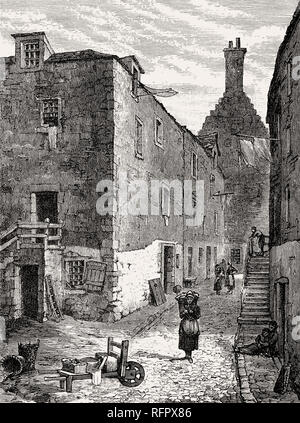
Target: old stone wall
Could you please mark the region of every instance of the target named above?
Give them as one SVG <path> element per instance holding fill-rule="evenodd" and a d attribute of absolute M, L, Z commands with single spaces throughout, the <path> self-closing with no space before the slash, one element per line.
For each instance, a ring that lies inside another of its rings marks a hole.
<path fill-rule="evenodd" d="M 115 142 L 114 146 L 116 170 L 119 177 L 124 173 L 130 181 L 140 179 L 146 182 L 149 188 L 152 180 L 183 181 L 183 136 L 181 128 L 158 101 L 151 95 L 145 95 L 145 91 L 141 97 L 134 98 L 131 92 L 131 76 L 123 69 L 119 63 L 114 62 L 115 104 Z M 175 216 L 171 214 L 167 226 L 161 213 L 157 216 L 150 215 L 139 217 L 118 215 L 117 230 L 120 251 L 128 251 L 143 248 L 149 245 L 157 239 L 182 243 L 183 237 L 182 233 L 183 223 L 183 216 Z M 136 117 L 143 123 L 143 152 L 142 157 L 137 157 L 135 150 L 136 131 L 135 133 Z M 155 143 L 155 118 L 161 119 L 163 127 L 163 142 L 161 147 Z"/>
<path fill-rule="evenodd" d="M 299 183 L 300 167 L 299 162 L 300 148 L 298 140 L 300 125 L 300 118 L 299 111 L 300 103 L 298 70 L 297 65 L 293 65 L 293 60 L 300 55 L 300 40 L 299 5 L 295 17 L 279 50 L 274 74 L 269 92 L 268 115 L 267 119 L 270 126 L 272 163 L 271 168 L 270 211 L 270 235 L 272 248 L 270 257 L 271 279 L 271 309 L 273 317 L 279 322 L 281 335 L 283 331 L 280 316 L 280 307 L 275 282 L 280 278 L 287 278 L 288 301 L 286 318 L 288 358 L 292 365 L 291 379 L 298 396 L 300 393 L 300 346 L 298 338 L 298 330 L 297 326 L 300 313 L 300 292 L 299 288 L 300 272 L 299 224 L 300 218 L 300 198 Z"/>
<path fill-rule="evenodd" d="M 65 314 L 73 316 L 75 318 L 96 321 L 113 322 L 121 318 L 118 313 L 114 313 L 114 302 L 116 299 L 116 292 L 119 292 L 117 278 L 118 270 L 113 259 L 110 261 L 104 259 L 102 254 L 103 250 L 94 249 L 82 246 L 67 246 L 64 251 L 63 257 L 64 259 L 83 260 L 86 264 L 89 261 L 105 262 L 107 267 L 105 284 L 102 291 L 99 291 L 95 293 L 87 292 L 85 285 L 78 289 L 70 289 L 65 285 L 64 293 L 63 310 Z M 64 281 L 68 280 L 67 270 L 64 268 Z M 108 243 L 104 243 L 106 249 Z"/>
<path fill-rule="evenodd" d="M 280 278 L 287 278 L 288 283 L 286 287 L 287 296 L 286 307 L 286 326 L 288 359 L 292 366 L 291 378 L 295 386 L 297 393 L 300 394 L 300 366 L 299 362 L 300 350 L 299 329 L 298 330 L 300 311 L 300 294 L 299 290 L 300 270 L 299 266 L 300 254 L 300 243 L 296 241 L 292 242 L 288 242 L 281 246 L 276 246 L 271 249 L 270 257 L 271 265 L 270 269 L 271 287 L 271 309 L 272 317 L 278 322 L 279 327 L 280 342 L 282 345 L 284 329 L 280 312 L 280 303 L 279 284 L 276 284 Z"/>
<path fill-rule="evenodd" d="M 37 218 L 31 198 L 39 191 L 56 191 L 58 195 L 58 220 L 63 223 L 62 246 L 75 245 L 96 249 L 98 260 L 107 262 L 107 278 L 105 290 L 114 282 L 114 256 L 112 241 L 112 216 L 99 216 L 96 210 L 96 204 L 101 193 L 96 192 L 97 183 L 103 179 L 113 179 L 113 137 L 114 133 L 113 112 L 113 85 L 112 62 L 108 60 L 64 61 L 45 62 L 41 71 L 17 73 L 14 58 L 7 58 L 2 65 L 0 92 L 0 109 L 1 113 L 0 128 L 1 145 L 0 150 L 1 177 L 0 192 L 0 229 L 4 230 L 18 220 L 35 222 Z M 58 125 L 54 134 L 55 142 L 53 143 L 51 128 L 44 125 L 41 118 L 42 110 L 42 100 L 46 98 L 59 98 L 61 106 Z M 63 278 L 60 274 L 58 259 L 46 252 L 46 266 L 53 275 L 59 301 L 63 302 Z M 40 297 L 41 309 L 45 306 L 45 297 Z M 42 258 L 39 266 L 45 266 Z"/>
<path fill-rule="evenodd" d="M 292 65 L 292 60 L 300 55 L 300 29 L 299 24 L 294 29 L 292 36 L 287 40 L 279 55 L 269 95 L 268 122 L 270 125 L 270 133 L 272 138 L 271 145 L 272 160 L 271 175 L 270 208 L 270 226 L 271 240 L 273 245 L 279 245 L 285 242 L 299 239 L 300 206 L 299 176 L 300 174 L 300 166 L 299 162 L 300 148 L 298 140 L 298 136 L 300 128 L 300 117 L 299 113 L 300 101 L 300 94 L 299 77 L 294 78 L 293 75 L 297 74 L 297 67 Z M 287 220 L 286 205 L 286 188 L 289 187 L 289 201 L 290 207 L 289 217 Z M 288 69 L 288 62 L 291 67 Z"/>
<path fill-rule="evenodd" d="M 200 206 L 199 202 L 203 202 L 203 220 L 194 226 L 188 226 L 187 221 L 188 217 L 185 215 L 184 238 L 184 277 L 188 276 L 197 277 L 197 281 L 200 282 L 209 277 L 209 272 L 213 277 L 214 265 L 224 257 L 224 222 L 225 200 L 224 196 L 213 196 L 218 193 L 224 194 L 224 178 L 221 172 L 213 158 L 208 156 L 200 142 L 197 142 L 192 134 L 187 131 L 185 135 L 184 151 L 185 159 L 185 179 L 190 181 L 192 173 L 191 165 L 193 152 L 197 157 L 197 179 L 203 182 L 204 194 L 203 198 L 197 199 L 197 206 Z M 192 249 L 192 268 L 191 275 L 189 275 L 189 249 Z M 211 248 L 211 261 L 207 255 L 208 248 Z"/>
<path fill-rule="evenodd" d="M 227 91 L 217 105 L 207 118 L 200 133 L 203 134 L 215 131 L 218 132 L 218 141 L 221 153 L 220 164 L 225 176 L 225 191 L 234 193 L 228 199 L 225 212 L 225 237 L 228 251 L 232 248 L 244 249 L 246 241 L 250 234 L 251 227 L 255 226 L 268 235 L 269 231 L 269 182 L 270 166 L 267 160 L 262 160 L 257 168 L 247 166 L 241 162 L 239 140 L 243 139 L 243 135 L 264 138 L 268 138 L 268 133 L 250 100 L 244 92 Z"/>
<path fill-rule="evenodd" d="M 42 71 L 21 74 L 13 73 L 13 65 L 7 68 L 8 75 L 3 84 L 4 88 L 0 94 L 1 114 L 0 132 L 1 140 L 1 218 L 0 227 L 5 228 L 18 219 L 30 221 L 30 194 L 32 188 L 46 190 L 48 185 L 59 186 L 59 217 L 64 223 L 63 244 L 86 244 L 91 247 L 99 247 L 107 235 L 106 221 L 102 221 L 96 212 L 96 203 L 98 196 L 96 190 L 97 182 L 103 178 L 112 177 L 112 155 L 113 121 L 112 109 L 113 103 L 112 65 L 109 61 L 46 63 Z M 61 101 L 61 117 L 57 131 L 57 147 L 49 152 L 49 129 L 41 125 L 41 99 L 59 97 Z"/>
<path fill-rule="evenodd" d="M 118 269 L 120 273 L 118 300 L 120 304 L 116 308 L 122 316 L 147 304 L 149 295 L 149 279 L 162 277 L 161 264 L 161 244 L 164 242 L 183 246 L 183 215 L 177 216 L 172 212 L 172 193 L 171 196 L 171 214 L 166 218 L 162 215 L 161 206 L 161 198 L 153 202 L 158 209 L 158 215 L 151 214 L 151 185 L 153 181 L 179 182 L 182 187 L 184 166 L 183 155 L 183 130 L 175 120 L 154 97 L 142 91 L 142 97 L 135 97 L 131 91 L 132 83 L 132 78 L 116 60 L 114 66 L 115 100 L 115 131 L 114 158 L 117 196 L 118 200 L 116 218 L 114 222 L 114 242 L 117 249 Z M 125 215 L 122 211 L 122 205 L 120 201 L 121 181 L 127 178 L 131 182 L 139 180 L 145 182 L 148 189 L 148 205 L 145 212 L 140 216 L 129 214 Z M 143 125 L 142 145 L 142 155 L 136 155 L 136 118 Z M 163 139 L 161 147 L 155 141 L 155 121 L 158 117 L 163 127 Z M 174 284 L 182 284 L 183 265 L 175 268 Z M 177 260 L 182 261 L 182 248 L 177 247 Z M 182 203 L 183 195 L 177 200 Z"/>

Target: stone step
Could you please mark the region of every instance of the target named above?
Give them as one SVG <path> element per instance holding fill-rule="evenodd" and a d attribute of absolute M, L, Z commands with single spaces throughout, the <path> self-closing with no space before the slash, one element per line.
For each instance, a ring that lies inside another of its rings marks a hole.
<path fill-rule="evenodd" d="M 257 278 L 269 278 L 270 276 L 269 270 L 265 271 L 250 270 L 252 271 L 248 271 L 246 277 Z"/>
<path fill-rule="evenodd" d="M 266 275 L 261 274 L 247 273 L 249 274 L 245 277 L 248 279 L 263 279 L 268 280 L 270 279 L 270 275 L 268 274 L 264 274 Z"/>
<path fill-rule="evenodd" d="M 246 293 L 246 295 L 250 295 L 252 296 L 256 294 L 261 295 L 269 295 L 269 289 L 267 288 L 256 288 L 248 287 Z"/>
<path fill-rule="evenodd" d="M 267 324 L 272 320 L 271 317 L 265 317 L 251 318 L 253 317 L 245 318 L 240 316 L 238 319 L 238 323 L 240 324 L 249 325 L 260 325 Z"/>
<path fill-rule="evenodd" d="M 247 265 L 247 269 L 256 268 L 269 269 L 270 267 L 270 266 L 269 262 L 249 262 Z"/>
<path fill-rule="evenodd" d="M 269 280 L 270 278 L 270 274 L 268 273 L 249 273 L 246 275 L 246 279 L 252 279 L 250 280 L 256 279 Z"/>
<path fill-rule="evenodd" d="M 266 289 L 268 290 L 270 286 L 270 284 L 268 283 L 264 283 L 255 282 L 247 284 L 246 288 L 244 289 L 256 289 L 254 288 L 261 289 Z"/>
<path fill-rule="evenodd" d="M 264 289 L 269 291 L 270 285 L 269 283 L 263 283 L 260 281 L 252 281 L 254 282 L 247 283 L 244 287 L 244 291 L 246 291 L 246 292 L 250 290 L 250 291 Z"/>
<path fill-rule="evenodd" d="M 258 311 L 250 312 L 242 311 L 241 313 L 241 317 L 248 318 L 255 317 L 253 318 L 265 317 L 269 317 L 270 315 L 269 311 L 263 312 L 256 312 Z"/>
<path fill-rule="evenodd" d="M 242 309 L 246 311 L 253 311 L 257 310 L 258 311 L 262 311 L 269 310 L 269 308 L 267 304 L 255 304 L 249 305 L 251 304 L 245 304 Z"/>
<path fill-rule="evenodd" d="M 254 257 L 256 258 L 251 258 L 249 262 L 251 264 L 255 263 L 260 264 L 269 264 L 270 260 L 269 261 L 269 257 Z"/>
<path fill-rule="evenodd" d="M 248 277 L 247 275 L 245 283 L 246 284 L 250 282 L 255 282 L 257 281 L 263 283 L 268 283 L 270 282 L 270 278 L 268 277 Z"/>
<path fill-rule="evenodd" d="M 251 299 L 251 297 L 247 299 L 246 298 L 243 304 L 243 307 L 262 307 L 269 306 L 269 300 L 265 298 L 261 299 L 257 299 L 252 297 Z"/>
<path fill-rule="evenodd" d="M 261 273 L 261 272 L 265 273 L 269 273 L 270 270 L 269 265 L 263 266 L 259 266 L 255 265 L 254 267 L 254 265 L 252 266 L 247 268 L 247 272 L 248 274 L 252 272 L 257 273 Z"/>
<path fill-rule="evenodd" d="M 269 301 L 270 297 L 269 293 L 265 293 L 261 292 L 263 293 L 248 293 L 246 299 L 245 297 L 244 304 L 249 298 L 249 300 L 253 299 L 251 300 L 262 301 Z"/>

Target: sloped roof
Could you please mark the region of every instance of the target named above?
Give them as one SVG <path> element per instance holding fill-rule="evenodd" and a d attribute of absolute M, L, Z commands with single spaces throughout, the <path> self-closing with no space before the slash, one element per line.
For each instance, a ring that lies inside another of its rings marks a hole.
<path fill-rule="evenodd" d="M 51 55 L 46 61 L 47 62 L 63 62 L 68 61 L 89 60 L 97 59 L 110 58 L 114 58 L 118 59 L 118 57 L 110 54 L 102 53 L 95 51 L 91 49 L 87 49 L 87 50 L 76 51 L 57 53 Z"/>
<path fill-rule="evenodd" d="M 238 133 L 241 131 L 241 126 L 244 126 L 244 118 L 247 122 L 250 115 L 252 118 L 252 124 L 256 124 L 256 128 L 255 132 L 247 135 L 251 135 L 259 137 L 267 137 L 268 133 L 267 129 L 251 100 L 244 91 L 237 94 L 234 92 L 225 92 L 216 104 L 215 107 L 206 118 L 201 129 L 198 133 L 199 136 L 204 136 L 209 132 L 222 130 L 223 131 L 228 132 L 234 135 L 231 128 L 232 122 L 236 120 L 241 121 L 236 124 L 237 127 L 235 132 Z M 249 123 L 246 123 L 247 127 Z"/>

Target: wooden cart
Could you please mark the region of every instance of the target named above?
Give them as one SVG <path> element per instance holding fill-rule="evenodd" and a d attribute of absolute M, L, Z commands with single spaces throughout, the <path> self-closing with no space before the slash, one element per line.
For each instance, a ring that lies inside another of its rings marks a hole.
<path fill-rule="evenodd" d="M 100 374 L 100 378 L 118 378 L 121 384 L 127 387 L 137 387 L 142 383 L 145 377 L 145 372 L 143 366 L 136 362 L 132 361 L 128 361 L 129 340 L 121 341 L 121 343 L 115 342 L 113 338 L 109 336 L 108 340 L 106 353 L 97 353 L 95 357 L 99 359 L 100 356 L 104 358 L 101 363 L 99 361 L 99 366 L 97 370 Z M 72 389 L 73 381 L 80 380 L 86 380 L 88 379 L 93 380 L 94 376 L 93 372 L 83 373 L 75 373 L 64 370 L 58 370 L 58 376 L 50 377 L 45 377 L 45 381 L 49 381 L 58 380 L 60 383 L 60 388 L 65 390 L 66 392 L 71 393 Z M 106 363 L 109 356 L 117 359 L 117 371 L 107 371 Z M 120 349 L 118 354 L 114 349 L 114 347 Z"/>

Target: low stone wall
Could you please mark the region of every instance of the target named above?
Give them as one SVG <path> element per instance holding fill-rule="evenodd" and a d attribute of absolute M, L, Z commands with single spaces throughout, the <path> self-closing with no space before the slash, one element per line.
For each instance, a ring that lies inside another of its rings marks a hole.
<path fill-rule="evenodd" d="M 111 300 L 112 300 L 110 292 L 104 292 L 102 295 L 96 294 L 87 293 L 83 291 L 75 293 L 68 291 L 67 296 L 64 302 L 64 314 L 70 315 L 76 319 L 80 319 L 84 320 L 93 321 L 113 322 L 116 320 L 113 312 L 113 308 L 109 306 Z"/>
<path fill-rule="evenodd" d="M 288 294 L 287 317 L 287 336 L 289 359 L 292 366 L 291 369 L 291 379 L 295 391 L 300 395 L 300 340 L 297 340 L 293 335 L 293 331 L 297 332 L 296 327 L 293 323 L 294 318 L 299 318 L 300 314 L 300 292 L 299 288 L 300 272 L 300 242 L 295 241 L 293 242 L 288 242 L 280 246 L 272 248 L 270 254 L 270 268 L 271 290 L 271 310 L 272 316 L 279 324 L 279 334 L 281 337 L 281 331 L 280 318 L 278 308 L 278 303 L 276 306 L 276 295 L 275 284 L 278 279 L 284 277 L 288 279 Z"/>

